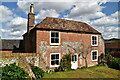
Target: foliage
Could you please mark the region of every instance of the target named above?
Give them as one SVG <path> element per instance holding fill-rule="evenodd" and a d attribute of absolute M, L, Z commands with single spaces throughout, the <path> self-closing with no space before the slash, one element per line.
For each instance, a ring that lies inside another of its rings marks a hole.
<path fill-rule="evenodd" d="M 108 55 L 106 56 L 107 64 L 110 68 L 112 68 L 120 70 L 120 58 L 115 58 L 110 55 Z"/>
<path fill-rule="evenodd" d="M 31 68 L 33 69 L 32 70 L 35 75 L 36 78 L 39 79 L 43 77 L 45 72 L 40 68 L 35 66 Z"/>
<path fill-rule="evenodd" d="M 112 58 L 112 59 L 111 63 L 108 65 L 111 69 L 112 68 L 120 70 L 120 58 Z"/>
<path fill-rule="evenodd" d="M 29 77 L 27 73 L 25 73 L 24 69 L 19 67 L 20 66 L 16 66 L 15 62 L 14 64 L 7 65 L 4 67 L 2 67 L 2 79 L 8 80 L 7 79 L 17 80 L 27 78 Z"/>
<path fill-rule="evenodd" d="M 71 68 L 71 56 L 72 55 L 68 54 L 63 56 L 59 67 L 58 70 L 55 71 L 64 71 L 72 69 Z"/>

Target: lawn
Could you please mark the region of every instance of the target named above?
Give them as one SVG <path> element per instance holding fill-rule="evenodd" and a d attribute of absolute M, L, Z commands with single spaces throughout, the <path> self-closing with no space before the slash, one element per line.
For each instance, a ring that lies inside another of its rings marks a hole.
<path fill-rule="evenodd" d="M 120 70 L 116 70 L 116 69 L 109 68 L 106 66 L 97 66 L 93 67 L 87 68 L 82 69 L 72 70 L 60 72 L 54 72 L 50 74 L 47 74 L 47 72 L 43 78 L 116 78 L 120 79 Z"/>

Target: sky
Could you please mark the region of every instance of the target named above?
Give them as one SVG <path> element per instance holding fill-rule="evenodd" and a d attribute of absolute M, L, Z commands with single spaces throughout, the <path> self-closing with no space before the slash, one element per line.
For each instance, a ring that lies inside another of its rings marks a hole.
<path fill-rule="evenodd" d="M 34 9 L 35 17 L 35 24 L 39 23 L 44 19 L 47 17 L 52 17 L 64 19 L 73 20 L 87 23 L 88 24 L 92 27 L 101 32 L 104 39 L 119 38 L 120 38 L 119 34 L 120 32 L 119 19 L 118 15 L 120 7 L 118 4 L 118 1 L 114 2 L 107 0 L 83 0 L 85 1 L 79 0 L 65 0 L 67 1 L 61 0 L 54 0 L 56 1 L 50 0 L 43 0 L 39 1 L 35 0 L 18 0 L 20 1 L 13 0 L 11 3 L 9 0 L 5 2 L 4 1 L 4 0 L 0 2 L 0 23 L 1 27 L 0 28 L 0 37 L 3 39 L 23 39 L 22 35 L 27 32 L 27 21 L 29 10 L 30 4 L 33 3 L 35 7 Z"/>

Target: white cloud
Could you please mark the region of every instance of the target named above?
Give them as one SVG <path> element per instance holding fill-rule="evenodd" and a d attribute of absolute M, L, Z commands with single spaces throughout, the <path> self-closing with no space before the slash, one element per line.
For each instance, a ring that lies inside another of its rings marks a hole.
<path fill-rule="evenodd" d="M 118 14 L 120 14 L 120 12 L 116 11 L 115 13 L 111 14 L 111 17 L 116 18 L 118 18 Z"/>
<path fill-rule="evenodd" d="M 107 27 L 101 26 L 103 27 L 94 27 L 100 32 L 101 32 L 104 38 L 105 39 L 118 38 L 119 38 L 120 27 L 111 26 Z"/>
<path fill-rule="evenodd" d="M 113 15 L 109 16 L 105 16 L 101 18 L 97 19 L 93 21 L 92 20 L 90 24 L 94 26 L 100 26 L 113 25 L 118 24 L 119 21 L 117 17 L 116 19 L 114 14 L 114 18 Z"/>
<path fill-rule="evenodd" d="M 0 22 L 7 22 L 7 21 L 12 19 L 13 17 L 13 13 L 8 7 L 1 5 L 0 8 Z"/>
<path fill-rule="evenodd" d="M 100 17 L 104 15 L 102 12 L 100 12 L 103 8 L 103 7 L 99 5 L 97 1 L 93 2 L 89 2 L 79 3 L 79 2 L 75 4 L 75 7 L 71 10 L 70 14 L 69 14 L 65 17 L 70 17 L 71 18 L 83 16 L 83 17 L 87 15 L 88 18 L 90 14 L 91 18 L 93 16 L 91 15 L 96 15 L 96 17 Z"/>
<path fill-rule="evenodd" d="M 27 19 L 20 17 L 16 17 L 10 21 L 10 22 L 6 25 L 10 27 L 15 26 L 26 26 L 27 24 Z"/>
<path fill-rule="evenodd" d="M 27 24 L 27 19 L 20 17 L 16 17 L 12 19 L 12 20 L 7 23 L 6 24 L 6 28 L 3 27 L 1 30 L 2 34 L 3 39 L 4 38 L 8 37 L 9 38 L 22 38 L 22 36 L 26 31 L 27 26 L 26 28 Z"/>
<path fill-rule="evenodd" d="M 40 11 L 36 17 L 34 18 L 41 20 L 47 17 L 59 17 L 59 15 L 55 10 L 51 9 L 49 10 L 40 10 Z"/>
<path fill-rule="evenodd" d="M 47 9 L 53 9 L 57 11 L 57 12 L 61 12 L 65 10 L 70 9 L 73 5 L 73 0 L 68 0 L 71 2 L 62 2 L 61 0 L 57 0 L 53 2 L 47 1 L 49 0 L 44 0 L 43 2 L 39 2 L 38 0 L 38 2 L 34 2 L 35 1 L 33 0 L 33 2 L 32 1 L 30 2 L 17 2 L 18 8 L 18 9 L 24 11 L 22 12 L 28 13 L 29 11 L 30 4 L 33 3 L 34 4 L 35 8 L 34 7 L 35 12 L 39 12 L 40 10 L 44 8 Z"/>

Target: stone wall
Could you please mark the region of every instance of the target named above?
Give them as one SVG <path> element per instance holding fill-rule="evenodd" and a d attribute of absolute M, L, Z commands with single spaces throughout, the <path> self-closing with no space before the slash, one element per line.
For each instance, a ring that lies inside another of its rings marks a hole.
<path fill-rule="evenodd" d="M 41 58 L 40 54 L 38 53 L 0 53 L 2 56 L 1 58 L 0 56 L 0 67 L 3 67 L 7 65 L 8 63 L 8 65 L 13 63 L 17 63 L 15 64 L 22 68 L 29 74 L 30 78 L 35 78 L 35 76 L 33 72 L 32 73 L 31 65 L 39 67 L 46 71 L 46 68 L 43 60 L 45 59 Z"/>
<path fill-rule="evenodd" d="M 35 66 L 42 67 L 45 65 L 43 64 L 39 64 L 43 62 L 44 64 L 44 62 L 39 53 L 0 53 L 2 56 L 0 58 L 0 67 L 4 67 L 7 63 L 8 65 L 14 63 L 15 63 L 19 66 L 20 61 L 22 57 L 30 64 L 34 65 Z M 24 63 L 21 65 L 26 65 Z"/>

